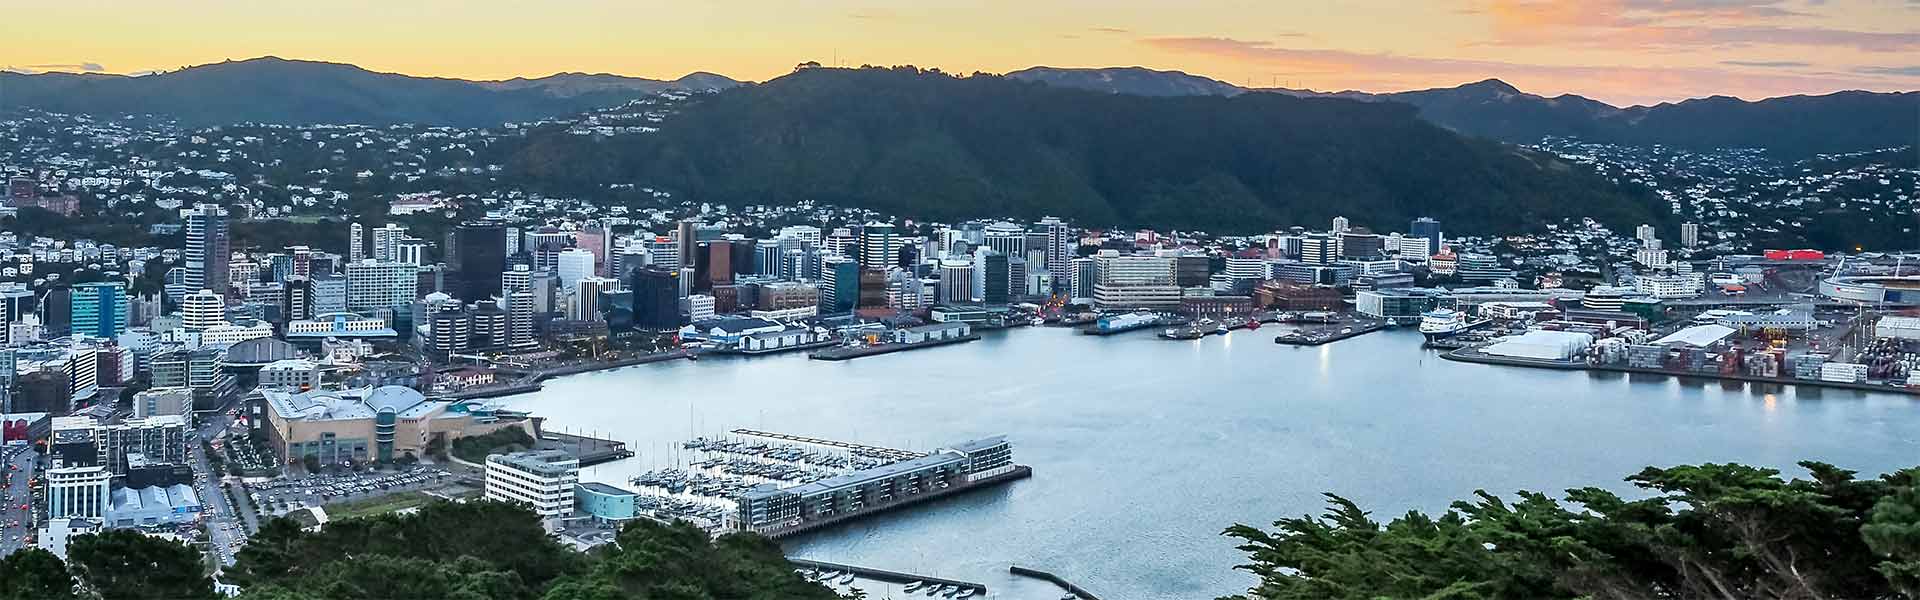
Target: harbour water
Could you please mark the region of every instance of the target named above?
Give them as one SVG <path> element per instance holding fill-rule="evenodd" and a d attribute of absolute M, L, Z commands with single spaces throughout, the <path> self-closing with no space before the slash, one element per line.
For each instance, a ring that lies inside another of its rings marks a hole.
<path fill-rule="evenodd" d="M 1276 326 L 1189 341 L 1167 341 L 1146 332 L 1104 338 L 1048 327 L 988 333 L 982 341 L 843 362 L 810 361 L 803 354 L 676 361 L 554 379 L 540 392 L 503 399 L 509 406 L 549 417 L 549 425 L 624 440 L 638 457 L 588 468 L 582 478 L 624 486 L 631 475 L 676 461 L 677 441 L 741 427 L 919 450 L 988 435 L 1007 434 L 1018 462 L 1034 467 L 1033 478 L 787 540 L 784 545 L 793 556 L 985 583 L 997 598 L 1058 598 L 1052 585 L 1007 575 L 1011 563 L 1052 571 L 1110 599 L 1209 598 L 1245 591 L 1253 578 L 1231 568 L 1243 558 L 1219 532 L 1233 523 L 1268 524 L 1277 518 L 1320 513 L 1326 490 L 1352 498 L 1384 521 L 1409 509 L 1436 511 L 1480 488 L 1499 493 L 1599 485 L 1630 492 L 1621 478 L 1649 465 L 1738 461 L 1802 473 L 1793 463 L 1810 458 L 1873 474 L 1920 464 L 1920 401 L 1893 394 L 1736 384 L 1666 377 L 1540 370 L 1449 362 L 1422 348 L 1418 332 L 1387 331 L 1312 348 L 1275 345 Z"/>

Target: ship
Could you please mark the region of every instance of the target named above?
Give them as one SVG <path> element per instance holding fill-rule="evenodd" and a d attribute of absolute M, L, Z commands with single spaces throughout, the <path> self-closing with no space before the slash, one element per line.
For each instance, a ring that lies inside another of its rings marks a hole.
<path fill-rule="evenodd" d="M 1423 313 L 1419 326 L 1419 331 L 1430 341 L 1451 337 L 1471 328 L 1465 314 L 1457 310 L 1443 308 Z"/>
<path fill-rule="evenodd" d="M 1131 313 L 1101 317 L 1090 327 L 1083 329 L 1083 333 L 1094 335 L 1107 335 L 1131 331 L 1153 326 L 1162 322 L 1158 316 L 1152 313 L 1142 312 Z"/>

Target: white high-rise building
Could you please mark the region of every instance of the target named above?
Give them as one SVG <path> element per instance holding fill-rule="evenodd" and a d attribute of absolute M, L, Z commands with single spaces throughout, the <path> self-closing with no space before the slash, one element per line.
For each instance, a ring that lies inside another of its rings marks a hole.
<path fill-rule="evenodd" d="M 1043 265 L 1028 265 L 1034 270 L 1044 269 L 1050 272 L 1062 272 L 1068 267 L 1068 261 L 1075 257 L 1078 240 L 1073 236 L 1071 226 L 1059 218 L 1048 216 L 1036 223 L 1036 228 L 1045 233 L 1047 240 Z"/>
<path fill-rule="evenodd" d="M 883 271 L 898 264 L 900 256 L 900 241 L 893 225 L 871 221 L 862 227 L 860 243 L 861 252 L 858 260 L 861 268 Z"/>
<path fill-rule="evenodd" d="M 1655 227 L 1649 224 L 1642 224 L 1636 227 L 1635 237 L 1644 243 L 1648 242 L 1652 242 L 1657 239 L 1657 235 Z"/>
<path fill-rule="evenodd" d="M 363 226 L 357 222 L 349 223 L 349 239 L 347 260 L 350 262 L 357 262 L 364 258 L 366 243 Z"/>
<path fill-rule="evenodd" d="M 1336 234 L 1346 232 L 1350 230 L 1350 224 L 1349 219 L 1343 216 L 1335 216 L 1332 221 L 1332 232 Z"/>
<path fill-rule="evenodd" d="M 372 245 L 372 258 L 380 261 L 399 262 L 399 249 L 401 242 L 407 238 L 407 229 L 392 223 L 373 229 L 371 237 Z"/>
<path fill-rule="evenodd" d="M 1681 225 L 1680 232 L 1680 243 L 1682 247 L 1691 249 L 1697 247 L 1699 243 L 1699 223 L 1687 222 Z"/>
<path fill-rule="evenodd" d="M 574 488 L 578 481 L 579 460 L 559 449 L 488 455 L 485 473 L 485 495 L 486 499 L 521 503 L 528 506 L 543 519 L 555 519 L 571 514 L 574 506 Z"/>
<path fill-rule="evenodd" d="M 404 238 L 397 244 L 395 252 L 395 262 L 419 266 L 426 264 L 428 241 L 414 238 Z"/>
<path fill-rule="evenodd" d="M 508 345 L 519 350 L 539 345 L 534 333 L 535 296 L 529 289 L 504 290 L 506 296 L 503 300 L 509 318 Z"/>
<path fill-rule="evenodd" d="M 110 486 L 113 474 L 105 465 L 57 468 L 46 471 L 47 501 L 47 516 L 51 519 L 78 518 L 102 519 L 111 503 Z"/>
<path fill-rule="evenodd" d="M 418 267 L 408 263 L 382 261 L 377 259 L 365 259 L 347 264 L 346 269 L 347 293 L 347 311 L 365 313 L 382 309 L 397 309 L 411 305 L 418 298 Z"/>
<path fill-rule="evenodd" d="M 948 304 L 960 304 L 971 303 L 976 294 L 974 286 L 974 262 L 966 260 L 946 259 L 939 262 L 940 283 L 937 301 Z"/>
<path fill-rule="evenodd" d="M 221 296 L 211 290 L 204 289 L 185 296 L 182 301 L 182 327 L 188 331 L 201 331 L 226 323 L 225 314 L 225 303 Z"/>
<path fill-rule="evenodd" d="M 562 289 L 571 294 L 577 289 L 580 281 L 586 278 L 594 276 L 594 257 L 591 252 L 583 249 L 573 248 L 558 253 L 556 260 L 556 270 Z"/>
<path fill-rule="evenodd" d="M 799 240 L 809 245 L 818 245 L 822 239 L 822 232 L 819 227 L 808 225 L 796 225 L 784 227 L 780 230 L 777 237 Z"/>

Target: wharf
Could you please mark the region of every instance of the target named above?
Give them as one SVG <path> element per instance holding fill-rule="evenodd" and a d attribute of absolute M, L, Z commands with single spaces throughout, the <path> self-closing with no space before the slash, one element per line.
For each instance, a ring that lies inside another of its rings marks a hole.
<path fill-rule="evenodd" d="M 896 460 L 909 460 L 924 457 L 928 454 L 903 450 L 858 444 L 848 442 L 740 428 L 731 430 L 733 434 L 834 448 L 875 457 Z"/>
<path fill-rule="evenodd" d="M 1174 317 L 1170 318 L 1162 318 L 1114 329 L 1102 329 L 1096 324 L 1078 328 L 1083 335 L 1107 336 L 1164 326 L 1179 326 L 1191 324 L 1192 319 L 1181 317 Z"/>
<path fill-rule="evenodd" d="M 815 351 L 808 355 L 809 359 L 835 361 L 886 354 L 903 351 L 975 341 L 981 339 L 981 334 L 974 333 L 962 337 L 910 343 L 886 343 L 864 346 L 839 346 Z"/>
<path fill-rule="evenodd" d="M 1716 371 L 1710 372 L 1683 371 L 1614 365 L 1594 365 L 1565 361 L 1508 357 L 1488 355 L 1471 348 L 1440 353 L 1443 359 L 1462 362 L 1503 366 L 1512 366 L 1547 369 L 1656 375 L 1783 385 L 1802 386 L 1877 392 L 1884 392 L 1920 396 L 1920 390 L 1900 386 L 1759 376 L 1740 374 L 1723 374 Z"/>
<path fill-rule="evenodd" d="M 557 449 L 565 451 L 579 460 L 581 466 L 588 466 L 630 458 L 636 454 L 627 448 L 625 443 L 620 441 L 573 434 L 546 431 L 541 433 L 537 447 L 541 449 Z"/>
<path fill-rule="evenodd" d="M 1302 333 L 1283 334 L 1274 338 L 1274 343 L 1279 344 L 1301 346 L 1317 346 L 1344 340 L 1388 328 L 1389 324 L 1382 322 L 1373 322 L 1365 324 L 1355 324 L 1355 326 L 1329 332 L 1325 329 Z"/>
<path fill-rule="evenodd" d="M 962 590 L 973 589 L 977 595 L 985 596 L 988 588 L 983 584 L 870 568 L 807 559 L 789 558 L 788 561 L 798 566 L 815 569 L 821 569 L 853 574 L 861 578 L 892 583 L 905 584 L 917 581 L 944 586 L 952 586 Z"/>
<path fill-rule="evenodd" d="M 777 354 L 805 350 L 810 350 L 831 347 L 840 343 L 840 340 L 831 339 L 822 341 L 764 350 L 744 350 L 732 348 L 705 350 L 705 353 L 723 355 L 755 356 Z"/>
<path fill-rule="evenodd" d="M 513 370 L 518 375 L 511 381 L 506 383 L 462 390 L 441 395 L 444 399 L 459 400 L 499 397 L 539 391 L 544 380 L 556 377 L 681 359 L 697 360 L 698 351 L 689 349 L 669 351 L 607 361 L 588 361 L 545 369 Z"/>
<path fill-rule="evenodd" d="M 1100 600 L 1098 596 L 1071 582 L 1050 572 L 1013 565 L 1008 568 L 1011 574 L 1044 580 L 1055 584 L 1070 593 L 1084 600 Z"/>
<path fill-rule="evenodd" d="M 1032 468 L 1024 465 L 1015 465 L 1012 470 L 1001 474 L 973 481 L 951 485 L 946 488 L 929 491 L 887 504 L 871 505 L 861 511 L 805 522 L 794 527 L 760 532 L 767 537 L 776 540 L 801 534 L 928 501 L 1031 477 Z"/>

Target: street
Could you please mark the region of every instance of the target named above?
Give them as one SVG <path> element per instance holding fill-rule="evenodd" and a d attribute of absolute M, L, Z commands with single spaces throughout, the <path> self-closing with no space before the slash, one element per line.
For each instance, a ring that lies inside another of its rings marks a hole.
<path fill-rule="evenodd" d="M 26 539 L 31 536 L 34 524 L 30 508 L 32 504 L 29 482 L 34 476 L 38 454 L 28 445 L 6 446 L 0 453 L 5 458 L 0 463 L 4 463 L 4 497 L 0 500 L 0 532 L 0 556 L 5 556 L 24 547 Z M 23 509 L 23 505 L 30 507 Z"/>
<path fill-rule="evenodd" d="M 234 556 L 255 524 L 249 515 L 240 514 L 230 502 L 223 481 L 224 474 L 214 471 L 202 445 L 196 441 L 188 446 L 195 462 L 195 488 L 203 505 L 202 523 L 208 535 L 208 552 L 217 558 L 222 567 L 234 564 Z M 199 439 L 210 440 L 225 429 L 233 420 L 222 411 L 202 416 L 201 425 L 196 431 Z"/>

